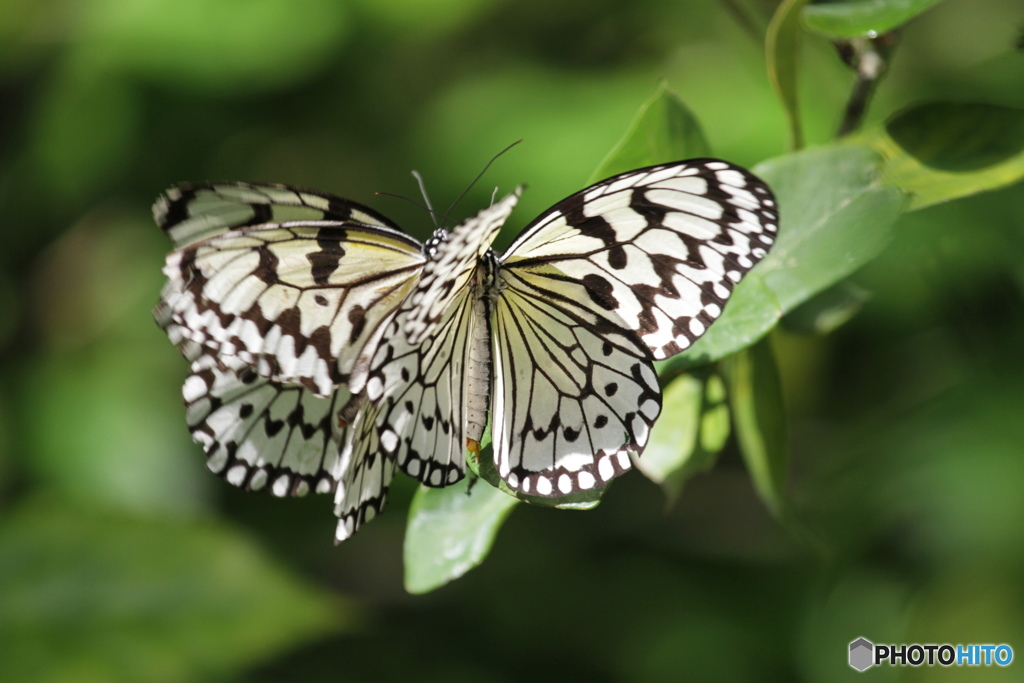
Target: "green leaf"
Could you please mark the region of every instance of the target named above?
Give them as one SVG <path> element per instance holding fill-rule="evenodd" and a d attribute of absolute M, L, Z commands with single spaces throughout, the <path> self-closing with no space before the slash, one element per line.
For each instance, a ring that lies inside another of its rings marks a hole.
<path fill-rule="evenodd" d="M 766 55 L 769 78 L 784 107 L 789 122 L 792 148 L 797 150 L 803 147 L 803 137 L 801 120 L 798 102 L 798 87 L 797 66 L 800 38 L 802 31 L 799 20 L 801 11 L 809 0 L 784 0 L 778 7 L 769 24 L 766 39 Z"/>
<path fill-rule="evenodd" d="M 352 607 L 337 596 L 303 583 L 238 532 L 210 521 L 187 522 L 134 518 L 40 498 L 7 513 L 0 532 L 0 659 L 6 680 L 44 683 L 62 681 L 90 682 L 200 680 L 220 679 L 347 625 L 356 617 Z"/>
<path fill-rule="evenodd" d="M 844 2 L 834 2 L 809 5 L 803 9 L 803 20 L 806 26 L 818 33 L 831 37 L 847 38 L 864 36 L 873 37 L 892 31 L 936 4 L 940 0 L 848 0 Z"/>
<path fill-rule="evenodd" d="M 480 480 L 467 477 L 457 484 L 439 489 L 422 486 L 417 490 L 410 508 L 404 551 L 406 589 L 413 594 L 429 592 L 461 576 L 482 562 L 491 548 L 497 532 L 517 500 Z"/>
<path fill-rule="evenodd" d="M 914 106 L 893 116 L 885 125 L 865 132 L 859 136 L 859 142 L 869 145 L 881 153 L 885 161 L 883 168 L 885 183 L 912 195 L 910 209 L 916 209 L 1016 183 L 1024 177 L 1024 110 L 980 103 L 932 103 Z"/>
<path fill-rule="evenodd" d="M 855 271 L 878 254 L 891 237 L 891 227 L 904 208 L 906 198 L 896 189 L 881 187 L 877 182 L 878 160 L 875 154 L 863 148 L 837 146 L 777 160 L 759 166 L 760 171 L 779 195 L 780 210 L 791 219 L 788 231 L 782 230 L 776 245 L 764 260 L 759 275 L 776 297 L 783 312 L 787 312 Z"/>
<path fill-rule="evenodd" d="M 696 118 L 683 102 L 662 83 L 651 98 L 640 108 L 624 136 L 607 155 L 590 179 L 591 183 L 622 172 L 656 164 L 710 155 L 710 147 Z"/>
<path fill-rule="evenodd" d="M 738 443 L 755 488 L 769 509 L 777 516 L 784 517 L 788 455 L 786 419 L 778 372 L 769 342 L 764 339 L 757 344 L 725 360 L 722 366 L 726 379 Z"/>
<path fill-rule="evenodd" d="M 658 365 L 660 373 L 672 373 L 725 357 L 757 341 L 772 328 L 784 314 L 843 279 L 877 255 L 890 238 L 892 225 L 903 210 L 905 198 L 897 188 L 882 186 L 878 179 L 880 160 L 872 150 L 860 145 L 844 143 L 806 150 L 760 164 L 753 170 L 771 185 L 779 202 L 781 221 L 778 239 L 771 252 L 736 288 L 722 316 L 688 351 Z"/>

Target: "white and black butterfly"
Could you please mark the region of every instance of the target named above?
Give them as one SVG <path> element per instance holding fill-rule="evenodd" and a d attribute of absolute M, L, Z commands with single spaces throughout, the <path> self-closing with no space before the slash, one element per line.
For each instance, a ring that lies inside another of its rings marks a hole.
<path fill-rule="evenodd" d="M 423 246 L 373 210 L 331 195 L 279 185 L 204 183 L 173 187 L 156 201 L 153 216 L 175 245 L 163 270 L 169 278 L 154 316 L 193 366 L 183 388 L 190 431 L 207 453 L 209 467 L 235 485 L 281 496 L 334 491 L 340 541 L 381 511 L 395 466 L 429 486 L 447 486 L 464 477 L 466 450 L 478 452 L 483 431 L 490 421 L 496 471 L 512 490 L 536 496 L 564 496 L 600 487 L 630 467 L 630 455 L 640 455 L 661 407 L 661 389 L 652 362 L 686 350 L 719 317 L 736 283 L 765 255 L 777 236 L 778 213 L 770 188 L 746 170 L 713 158 L 652 166 L 611 177 L 562 200 L 533 221 L 501 256 L 489 248 L 520 196 L 520 189 L 449 231 L 440 230 Z"/>

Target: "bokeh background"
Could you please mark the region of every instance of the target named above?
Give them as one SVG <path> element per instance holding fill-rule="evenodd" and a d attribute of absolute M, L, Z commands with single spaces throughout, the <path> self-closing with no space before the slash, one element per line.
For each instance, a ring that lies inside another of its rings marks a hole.
<path fill-rule="evenodd" d="M 542 209 L 581 187 L 662 79 L 698 116 L 717 155 L 747 165 L 786 152 L 786 121 L 766 78 L 762 38 L 774 1 L 570 0 L 4 0 L 0 13 L 0 664 L 8 681 L 379 681 L 660 680 L 831 681 L 856 675 L 846 664 L 846 645 L 860 635 L 877 642 L 1009 643 L 1024 657 L 1024 194 L 1018 186 L 907 214 L 888 249 L 853 278 L 866 300 L 860 314 L 827 338 L 775 331 L 792 437 L 791 502 L 813 543 L 777 524 L 758 500 L 734 448 L 728 448 L 714 470 L 691 480 L 671 508 L 658 488 L 635 473 L 616 483 L 599 507 L 586 513 L 517 507 L 482 567 L 432 594 L 411 597 L 402 586 L 402 538 L 412 482 L 399 477 L 387 513 L 341 547 L 330 545 L 334 519 L 329 499 L 279 500 L 238 491 L 205 472 L 200 449 L 188 438 L 178 391 L 187 367 L 150 319 L 168 244 L 150 220 L 149 205 L 162 188 L 182 180 L 229 179 L 283 182 L 327 190 L 372 205 L 423 239 L 432 228 L 422 210 L 374 191 L 419 197 L 409 170 L 420 170 L 436 205 L 450 204 L 495 153 L 521 137 L 453 211 L 464 217 L 488 201 L 493 187 L 529 186 L 502 242 Z M 871 124 L 914 102 L 946 98 L 1024 107 L 1023 10 L 1018 0 L 946 0 L 908 25 L 867 121 Z M 826 41 L 809 38 L 802 53 L 802 103 L 810 143 L 828 141 L 839 122 L 852 78 Z M 874 670 L 877 680 L 1013 678 L 1024 662 L 1002 671 Z"/>

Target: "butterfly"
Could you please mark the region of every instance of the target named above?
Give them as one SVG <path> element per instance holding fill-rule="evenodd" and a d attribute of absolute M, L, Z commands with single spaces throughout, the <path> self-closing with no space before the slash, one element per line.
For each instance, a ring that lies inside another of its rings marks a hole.
<path fill-rule="evenodd" d="M 596 490 L 630 468 L 631 458 L 640 456 L 661 409 L 661 388 L 653 364 L 688 349 L 721 314 L 738 281 L 770 250 L 778 231 L 777 203 L 767 185 L 747 170 L 718 159 L 697 159 L 642 168 L 610 177 L 565 198 L 533 220 L 500 256 L 490 247 L 521 195 L 522 187 L 450 230 L 440 229 L 423 245 L 371 208 L 329 194 L 274 184 L 222 183 L 183 184 L 167 190 L 154 204 L 154 219 L 174 244 L 163 269 L 168 279 L 153 315 L 191 365 L 183 389 L 189 430 L 206 451 L 208 467 L 234 485 L 284 496 L 334 493 L 338 543 L 382 511 L 395 467 L 428 486 L 449 486 L 465 476 L 467 451 L 479 456 L 484 428 L 490 423 L 494 467 L 512 492 L 551 498 Z"/>

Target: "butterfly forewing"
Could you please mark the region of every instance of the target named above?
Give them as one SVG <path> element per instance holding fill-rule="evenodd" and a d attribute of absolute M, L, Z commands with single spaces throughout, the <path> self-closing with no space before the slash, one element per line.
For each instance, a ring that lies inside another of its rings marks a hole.
<path fill-rule="evenodd" d="M 155 201 L 153 208 L 154 220 L 173 242 L 177 249 L 232 229 L 250 226 L 295 221 L 326 221 L 350 223 L 380 227 L 402 235 L 402 231 L 386 218 L 369 208 L 348 200 L 325 193 L 277 184 L 258 184 L 234 182 L 219 183 L 186 183 L 170 188 Z"/>
<path fill-rule="evenodd" d="M 505 269 L 530 271 L 553 281 L 569 280 L 581 283 L 592 310 L 636 332 L 656 359 L 664 359 L 689 347 L 721 313 L 735 283 L 767 253 L 778 229 L 776 202 L 766 184 L 744 170 L 722 161 L 706 159 L 649 167 L 610 178 L 575 194 L 551 208 L 530 225 L 501 258 Z"/>
<path fill-rule="evenodd" d="M 311 199 L 309 195 L 269 186 L 216 186 L 168 193 L 155 211 L 164 217 L 164 227 L 181 247 L 169 255 L 164 269 L 169 279 L 155 314 L 161 325 L 178 324 L 185 338 L 221 356 L 236 356 L 256 369 L 260 375 L 276 381 L 298 383 L 322 396 L 330 395 L 336 385 L 343 384 L 377 328 L 400 305 L 415 284 L 424 260 L 420 243 L 387 226 L 337 221 L 265 223 L 237 226 L 247 216 L 252 220 L 295 212 L 324 212 L 308 206 L 232 203 L 231 198 Z M 352 203 L 316 194 L 324 206 L 333 206 L 335 213 L 377 219 Z M 205 201 L 200 208 L 188 207 L 186 198 Z M 171 222 L 174 216 L 188 215 L 178 223 Z"/>

